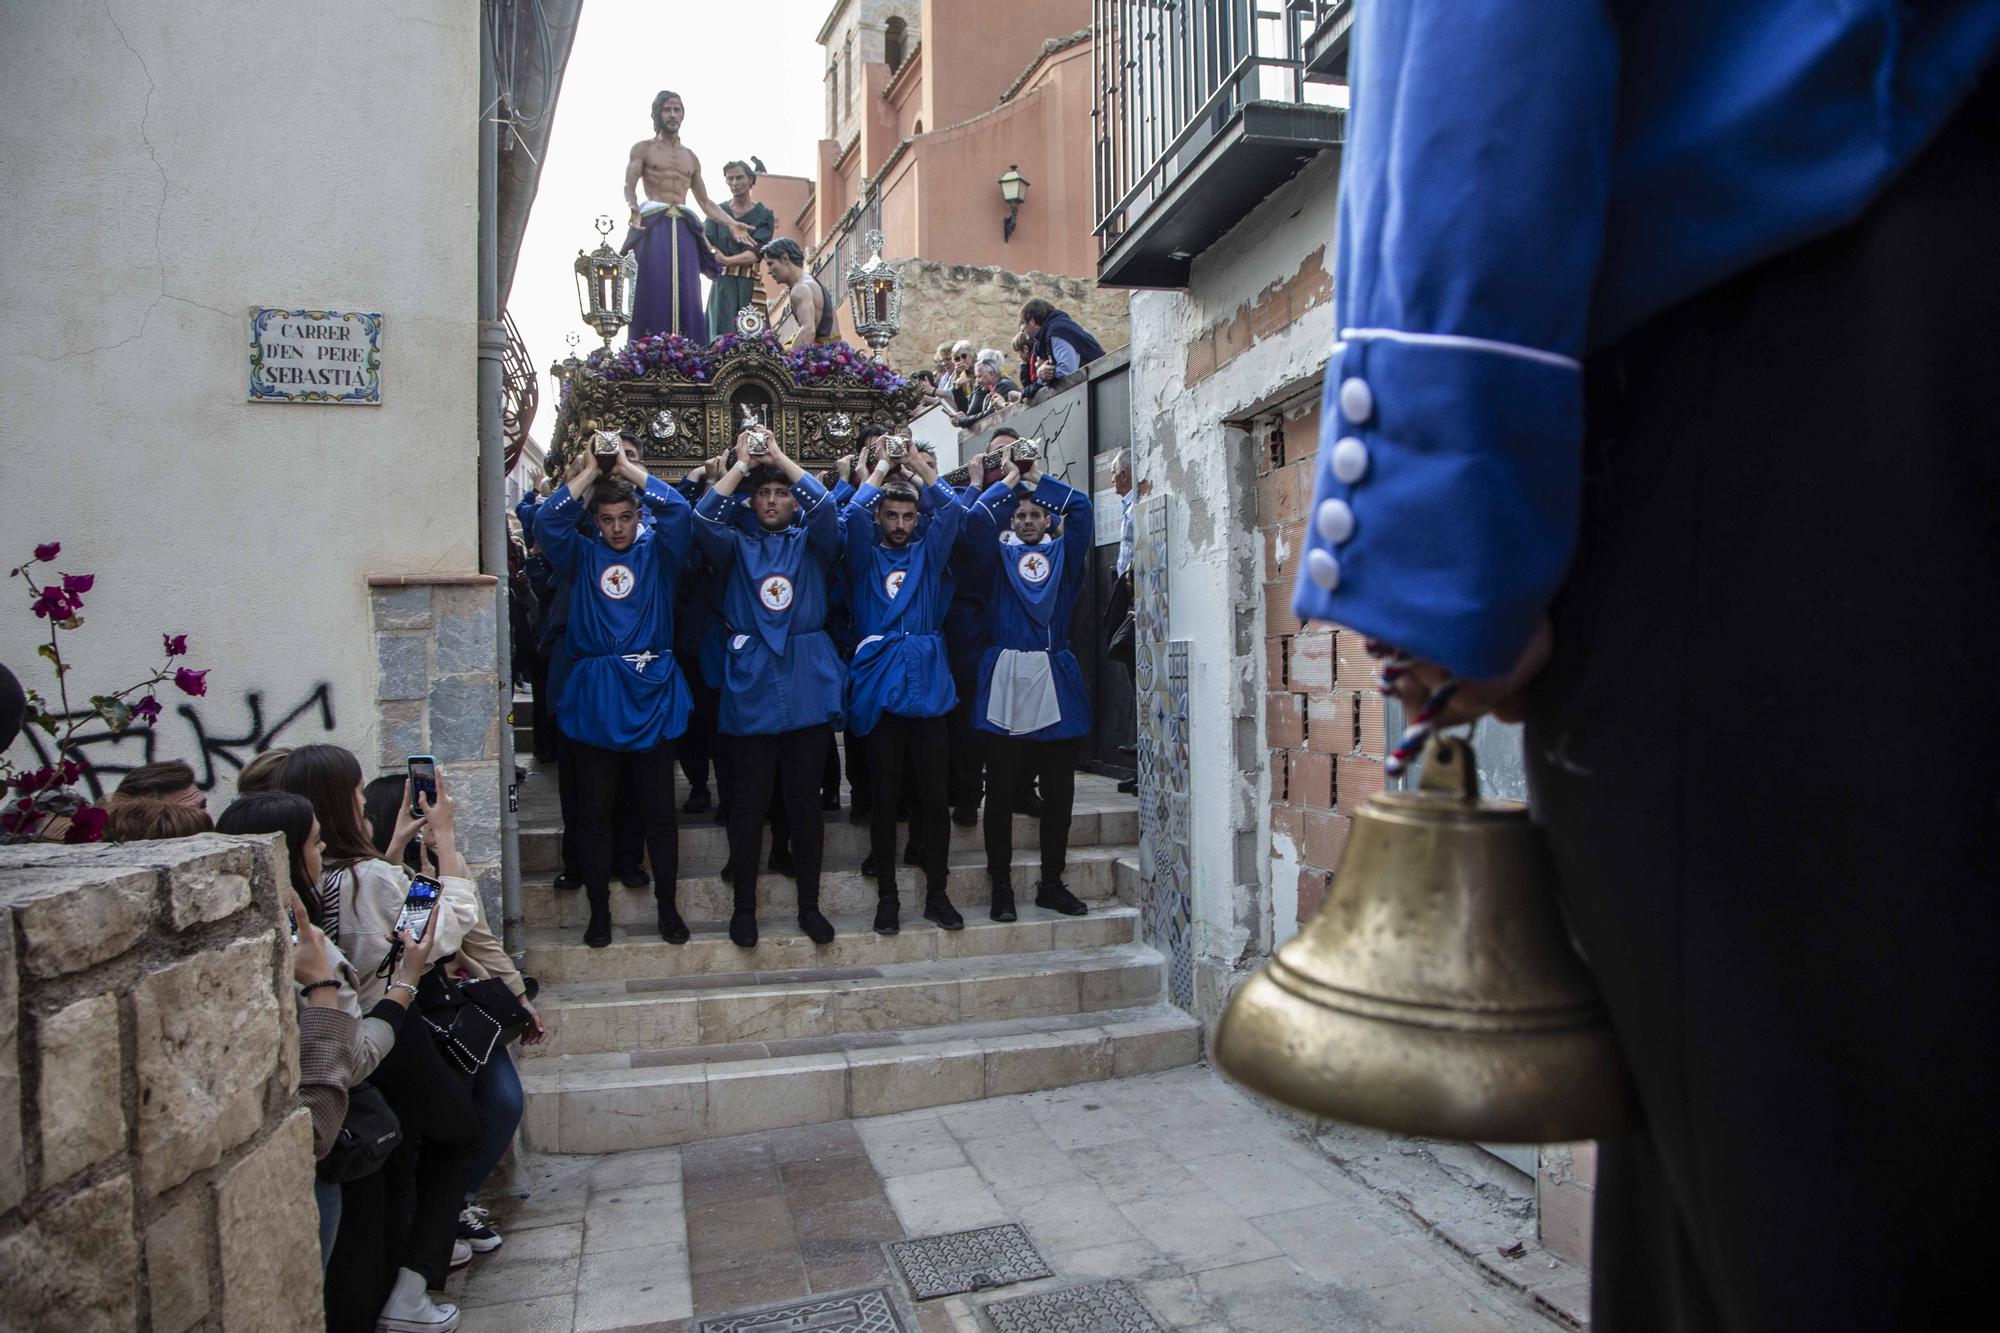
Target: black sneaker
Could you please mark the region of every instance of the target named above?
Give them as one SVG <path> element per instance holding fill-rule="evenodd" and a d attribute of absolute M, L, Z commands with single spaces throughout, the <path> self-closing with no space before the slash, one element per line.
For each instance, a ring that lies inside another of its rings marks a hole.
<path fill-rule="evenodd" d="M 977 802 L 962 804 L 953 808 L 950 817 L 953 823 L 961 827 L 969 828 L 977 826 L 979 819 L 979 810 Z"/>
<path fill-rule="evenodd" d="M 995 922 L 1010 923 L 1017 920 L 1014 894 L 1010 885 L 999 884 L 992 887 L 989 916 Z"/>
<path fill-rule="evenodd" d="M 487 1209 L 468 1203 L 459 1214 L 457 1222 L 457 1239 L 466 1243 L 475 1254 L 491 1253 L 503 1244 L 503 1237 L 489 1223 L 489 1213 Z"/>
<path fill-rule="evenodd" d="M 1086 914 L 1088 910 L 1087 905 L 1075 897 L 1060 880 L 1038 885 L 1035 901 L 1036 906 L 1068 916 L 1078 916 Z"/>
<path fill-rule="evenodd" d="M 582 883 L 581 876 L 565 869 L 557 873 L 552 882 L 552 887 L 557 890 L 572 891 L 580 887 Z"/>
<path fill-rule="evenodd" d="M 756 947 L 758 940 L 758 929 L 754 912 L 735 912 L 731 917 L 729 925 L 729 935 L 732 942 L 740 948 L 748 949 Z"/>
<path fill-rule="evenodd" d="M 683 813 L 691 815 L 710 812 L 713 807 L 709 789 L 705 785 L 693 788 L 683 805 Z"/>
<path fill-rule="evenodd" d="M 651 882 L 648 872 L 643 866 L 634 866 L 615 873 L 623 886 L 635 889 L 648 887 Z"/>
<path fill-rule="evenodd" d="M 945 931 L 956 931 L 964 929 L 964 920 L 944 892 L 926 894 L 922 915 Z"/>
<path fill-rule="evenodd" d="M 895 893 L 879 894 L 873 925 L 874 932 L 886 936 L 899 934 L 900 910 L 899 899 Z"/>
<path fill-rule="evenodd" d="M 1123 780 L 1117 783 L 1116 790 L 1122 794 L 1136 794 L 1138 785 L 1135 778 Z"/>
<path fill-rule="evenodd" d="M 816 946 L 823 946 L 830 943 L 835 937 L 835 929 L 815 905 L 801 908 L 798 914 L 798 923 L 801 929 Z"/>
<path fill-rule="evenodd" d="M 658 924 L 661 936 L 665 942 L 676 945 L 686 944 L 690 937 L 689 929 L 675 907 L 664 906 L 659 909 Z"/>
<path fill-rule="evenodd" d="M 592 948 L 602 948 L 608 946 L 612 938 L 611 920 L 608 906 L 592 905 L 590 918 L 583 937 L 585 945 Z"/>

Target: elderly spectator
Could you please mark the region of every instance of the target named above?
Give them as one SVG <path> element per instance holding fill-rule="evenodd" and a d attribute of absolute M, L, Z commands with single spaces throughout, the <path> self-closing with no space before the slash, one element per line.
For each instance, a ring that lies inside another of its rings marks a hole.
<path fill-rule="evenodd" d="M 961 339 L 951 345 L 949 362 L 946 372 L 939 382 L 939 390 L 956 412 L 962 413 L 969 410 L 971 398 L 975 388 L 974 366 L 975 354 L 974 345 L 968 340 Z"/>
<path fill-rule="evenodd" d="M 974 374 L 975 386 L 966 411 L 954 418 L 954 424 L 962 428 L 971 427 L 1007 404 L 1020 401 L 1020 387 L 1003 375 L 1003 355 L 995 349 L 984 349 L 976 357 Z"/>
<path fill-rule="evenodd" d="M 1065 377 L 1104 355 L 1103 347 L 1069 316 L 1046 300 L 1038 298 L 1026 303 L 1021 310 L 1022 330 L 1031 340 L 1031 362 L 1033 374 L 1038 381 L 1046 383 Z"/>

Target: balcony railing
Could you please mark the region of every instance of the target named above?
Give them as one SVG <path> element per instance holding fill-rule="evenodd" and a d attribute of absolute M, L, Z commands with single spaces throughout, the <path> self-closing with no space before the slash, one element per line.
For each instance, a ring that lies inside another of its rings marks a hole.
<path fill-rule="evenodd" d="M 1326 35 L 1337 26 L 1343 38 L 1353 0 L 1094 0 L 1094 123 L 1096 232 L 1100 241 L 1100 278 L 1123 285 L 1182 285 L 1187 261 L 1215 237 L 1203 234 L 1217 218 L 1225 229 L 1320 148 L 1340 142 L 1345 88 L 1312 66 Z M 1209 196 L 1188 200 L 1197 210 L 1167 237 L 1176 248 L 1163 250 L 1135 237 L 1159 222 L 1154 216 L 1194 172 L 1227 156 L 1237 167 L 1214 180 L 1233 196 L 1220 211 Z M 1238 141 L 1253 149 L 1245 155 L 1229 152 Z"/>

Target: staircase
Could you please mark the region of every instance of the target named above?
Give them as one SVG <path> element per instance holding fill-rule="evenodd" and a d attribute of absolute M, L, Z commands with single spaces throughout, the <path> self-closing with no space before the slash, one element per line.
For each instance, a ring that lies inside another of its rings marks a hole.
<path fill-rule="evenodd" d="M 943 932 L 921 918 L 922 876 L 914 867 L 898 867 L 904 926 L 893 938 L 872 933 L 875 883 L 859 874 L 868 834 L 842 811 L 828 813 L 820 904 L 840 934 L 817 948 L 796 929 L 794 881 L 768 872 L 760 880 L 760 942 L 754 950 L 738 950 L 723 934 L 733 895 L 717 874 L 727 857 L 725 832 L 709 815 L 681 816 L 678 903 L 695 936 L 678 948 L 659 939 L 652 891 L 612 885 L 613 943 L 595 951 L 580 943 L 587 910 L 582 893 L 548 887 L 558 865 L 555 773 L 531 767 L 520 810 L 527 973 L 538 977 L 547 1042 L 522 1051 L 526 1141 L 541 1152 L 604 1153 L 957 1103 L 1151 1072 L 1193 1063 L 1200 1055 L 1200 1025 L 1164 999 L 1164 960 L 1138 937 L 1135 803 L 1108 779 L 1079 774 L 1066 879 L 1092 911 L 1072 919 L 1031 906 L 1039 827 L 1016 818 L 1014 883 L 1024 894 L 1017 923 L 991 923 L 980 830 L 952 827 L 950 893 L 967 919 L 963 932 Z"/>

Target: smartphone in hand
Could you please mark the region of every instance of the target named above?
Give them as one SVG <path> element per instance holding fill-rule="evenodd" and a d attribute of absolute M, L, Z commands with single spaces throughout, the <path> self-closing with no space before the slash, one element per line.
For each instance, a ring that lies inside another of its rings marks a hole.
<path fill-rule="evenodd" d="M 411 817 L 423 816 L 422 800 L 426 798 L 434 804 L 437 798 L 436 760 L 430 755 L 410 755 L 407 761 L 408 774 L 411 796 Z"/>
<path fill-rule="evenodd" d="M 404 905 L 393 928 L 398 932 L 407 931 L 412 939 L 420 940 L 425 936 L 439 900 L 442 886 L 438 880 L 427 875 L 419 874 L 414 876 Z"/>

